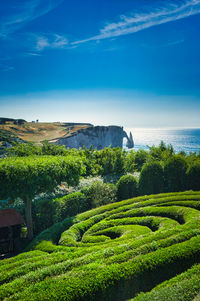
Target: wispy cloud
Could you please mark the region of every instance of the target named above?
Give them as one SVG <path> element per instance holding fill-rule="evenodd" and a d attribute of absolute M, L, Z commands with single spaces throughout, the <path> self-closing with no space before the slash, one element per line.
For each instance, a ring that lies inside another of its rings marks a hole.
<path fill-rule="evenodd" d="M 181 44 L 185 42 L 185 40 L 184 39 L 180 39 L 178 40 L 169 42 L 165 45 L 163 45 L 163 47 L 168 46 L 172 46 Z"/>
<path fill-rule="evenodd" d="M 7 65 L 3 64 L 0 63 L 0 70 L 4 72 L 13 71 L 15 68 L 12 66 Z"/>
<path fill-rule="evenodd" d="M 28 57 L 32 56 L 35 57 L 33 56 L 37 57 L 40 56 L 38 57 L 42 56 L 42 54 L 34 52 L 26 52 L 28 53 L 24 53 L 23 56 Z"/>
<path fill-rule="evenodd" d="M 142 43 L 141 46 L 145 48 L 151 49 L 155 49 L 167 47 L 173 46 L 181 44 L 185 42 L 185 39 L 181 38 L 183 39 L 179 39 L 165 42 L 166 43 L 156 45 L 156 44 L 149 45 L 149 44 Z"/>
<path fill-rule="evenodd" d="M 11 0 L 12 1 L 7 1 L 10 3 L 0 3 L 0 8 L 2 12 L 2 14 L 4 10 L 10 12 L 3 18 L 2 18 L 0 26 L 0 37 L 4 38 L 20 29 L 26 25 L 28 23 L 46 14 L 62 3 L 65 0 L 18 0 L 16 5 L 15 1 Z"/>
<path fill-rule="evenodd" d="M 132 34 L 149 28 L 155 26 L 189 17 L 196 14 L 200 14 L 200 0 L 173 0 L 168 1 L 163 1 L 164 5 L 157 7 L 152 7 L 152 3 L 141 10 L 146 11 L 145 13 L 131 13 L 127 15 L 120 15 L 118 22 L 108 22 L 100 31 L 97 35 L 81 40 L 71 43 L 72 45 L 76 45 L 84 43 L 91 41 L 96 41 Z"/>
<path fill-rule="evenodd" d="M 36 43 L 35 50 L 40 51 L 38 52 L 42 51 L 47 48 L 55 49 L 56 48 L 62 48 L 68 44 L 68 41 L 66 37 L 61 35 L 56 34 L 52 34 L 50 35 L 40 35 L 36 37 Z"/>

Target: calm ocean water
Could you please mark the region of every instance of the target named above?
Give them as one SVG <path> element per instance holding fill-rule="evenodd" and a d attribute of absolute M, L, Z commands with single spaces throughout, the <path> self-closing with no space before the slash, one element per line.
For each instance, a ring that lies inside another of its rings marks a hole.
<path fill-rule="evenodd" d="M 128 134 L 131 130 L 133 137 L 135 146 L 134 148 L 135 150 L 142 149 L 148 149 L 148 146 L 152 146 L 153 144 L 157 146 L 162 139 L 166 144 L 172 144 L 176 152 L 183 151 L 187 153 L 192 152 L 200 153 L 200 128 L 196 129 L 161 129 L 139 128 L 127 128 L 126 130 Z"/>

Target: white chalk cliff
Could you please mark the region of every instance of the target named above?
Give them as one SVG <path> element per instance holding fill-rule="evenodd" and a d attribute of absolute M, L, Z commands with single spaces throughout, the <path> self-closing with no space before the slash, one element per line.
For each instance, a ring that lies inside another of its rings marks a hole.
<path fill-rule="evenodd" d="M 123 129 L 123 127 L 117 126 L 91 126 L 87 128 L 79 130 L 71 135 L 71 136 L 61 138 L 55 142 L 58 145 L 63 145 L 67 148 L 77 148 L 84 147 L 88 148 L 91 146 L 99 150 L 109 146 L 113 148 L 114 147 L 122 147 L 123 145 L 123 139 L 126 138 L 127 142 L 126 146 L 129 148 L 133 148 L 134 146 L 133 138 L 131 132 L 129 138 L 127 134 Z"/>

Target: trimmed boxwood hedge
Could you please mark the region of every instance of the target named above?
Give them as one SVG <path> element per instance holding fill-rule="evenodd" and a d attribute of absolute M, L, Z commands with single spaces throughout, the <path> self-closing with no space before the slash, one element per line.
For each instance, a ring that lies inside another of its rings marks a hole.
<path fill-rule="evenodd" d="M 63 220 L 40 234 L 28 247 L 26 252 L 12 258 L 0 262 L 0 300 L 98 300 L 112 300 L 121 301 L 130 299 L 137 300 L 193 300 L 200 292 L 200 215 L 199 211 L 200 197 L 200 192 L 186 191 L 188 192 L 160 194 L 134 198 L 100 207 Z"/>

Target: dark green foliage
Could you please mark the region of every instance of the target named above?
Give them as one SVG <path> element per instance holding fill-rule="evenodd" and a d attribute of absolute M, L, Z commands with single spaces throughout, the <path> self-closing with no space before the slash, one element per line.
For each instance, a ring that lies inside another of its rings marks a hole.
<path fill-rule="evenodd" d="M 164 166 L 164 168 L 165 188 L 166 192 L 173 192 L 184 191 L 187 187 L 187 180 L 186 173 L 188 165 L 185 159 L 179 155 L 174 155 L 168 159 Z"/>
<path fill-rule="evenodd" d="M 117 197 L 119 201 L 122 200 L 137 196 L 138 192 L 137 183 L 137 181 L 135 177 L 131 175 L 125 175 L 121 177 L 117 183 Z"/>
<path fill-rule="evenodd" d="M 54 222 L 58 222 L 68 217 L 71 217 L 77 215 L 77 214 L 87 210 L 91 209 L 91 205 L 90 204 L 87 200 L 85 195 L 83 193 L 79 192 L 75 192 L 73 193 L 68 195 L 62 198 L 60 198 L 53 200 L 54 212 L 54 217 L 53 215 Z"/>
<path fill-rule="evenodd" d="M 135 151 L 132 150 L 127 153 L 126 162 L 126 166 L 125 168 L 126 172 L 134 172 L 136 170 L 135 155 L 136 155 Z M 138 165 L 137 168 L 138 170 Z"/>
<path fill-rule="evenodd" d="M 91 209 L 90 205 L 87 201 L 86 197 L 83 193 L 79 192 L 75 192 L 61 198 L 51 199 L 45 199 L 34 202 L 33 210 L 34 214 L 34 225 L 35 233 L 39 233 L 53 225 L 53 224 L 61 221 L 68 217 L 74 216 L 81 212 Z"/>
<path fill-rule="evenodd" d="M 48 141 L 44 141 L 42 144 L 42 146 L 39 146 L 31 142 L 22 143 L 18 143 L 7 150 L 7 155 L 13 157 L 21 157 L 37 155 L 40 156 L 52 155 L 53 156 L 63 156 L 68 154 L 68 153 L 67 149 L 63 146 L 52 144 L 54 143 L 49 143 Z"/>
<path fill-rule="evenodd" d="M 53 245 L 56 244 L 57 244 L 63 231 L 65 231 L 65 229 L 71 227 L 73 224 L 74 217 L 70 217 L 65 219 L 61 222 L 56 223 L 47 229 L 43 231 L 37 236 L 32 241 L 28 246 L 25 251 L 29 250 L 28 251 L 35 249 L 33 248 L 38 249 L 42 251 L 49 252 L 49 253 L 53 252 L 57 250 L 60 251 L 60 247 Z"/>
<path fill-rule="evenodd" d="M 144 164 L 145 163 L 147 162 L 149 155 L 150 154 L 146 151 L 141 149 L 139 150 L 135 153 L 135 168 L 139 171 L 141 171 L 142 167 Z"/>
<path fill-rule="evenodd" d="M 83 176 L 100 175 L 104 176 L 113 175 L 122 175 L 128 172 L 140 171 L 145 163 L 155 161 L 159 161 L 162 165 L 169 159 L 174 157 L 174 150 L 172 145 L 166 145 L 162 140 L 159 146 L 154 146 L 149 147 L 149 151 L 144 150 L 132 151 L 128 152 L 118 147 L 114 148 L 105 148 L 102 150 L 97 150 L 90 147 L 90 149 L 83 148 L 77 149 L 65 149 L 65 147 L 44 141 L 41 147 L 33 143 L 25 143 L 23 144 L 19 143 L 7 150 L 7 155 L 16 157 L 17 156 L 47 155 L 60 156 L 68 156 L 70 155 L 78 157 L 84 162 L 85 168 L 82 174 Z M 193 153 L 187 154 L 181 151 L 177 157 L 184 159 L 189 166 L 195 163 L 200 162 L 200 155 Z"/>
<path fill-rule="evenodd" d="M 41 147 L 42 155 L 46 155 L 61 156 L 67 155 L 67 151 L 65 147 L 64 146 L 56 145 L 52 143 L 47 142 L 49 141 L 44 141 L 42 144 L 42 149 Z"/>
<path fill-rule="evenodd" d="M 10 157 L 18 157 L 31 156 L 35 155 L 39 156 L 42 155 L 42 151 L 41 147 L 34 144 L 35 143 L 28 142 L 26 143 L 18 143 L 15 145 L 11 147 L 7 150 L 7 155 Z"/>
<path fill-rule="evenodd" d="M 159 193 L 163 191 L 164 184 L 163 169 L 160 163 L 158 162 L 149 162 L 151 163 L 147 163 L 143 166 L 139 179 L 139 192 L 141 195 L 150 194 Z"/>
<path fill-rule="evenodd" d="M 57 157 L 47 156 L 39 157 L 35 157 L 19 158 L 9 158 L 0 160 L 0 184 L 1 182 L 0 197 L 5 198 L 10 197 L 14 199 L 17 197 L 19 197 L 23 199 L 28 197 L 32 199 L 34 196 L 42 192 L 53 191 L 56 186 L 63 181 L 65 181 L 70 185 L 76 185 L 78 182 L 82 167 L 81 161 L 73 157 Z"/>
<path fill-rule="evenodd" d="M 95 152 L 96 160 L 97 163 L 100 167 L 100 173 L 101 175 L 118 174 L 123 174 L 125 170 L 126 160 L 126 153 L 122 148 L 116 147 L 118 148 L 104 148 L 103 150 Z"/>
<path fill-rule="evenodd" d="M 4 199 L 9 198 L 15 200 L 16 198 L 20 198 L 24 201 L 25 207 L 25 212 L 29 238 L 33 238 L 33 229 L 32 220 L 31 203 L 33 198 L 37 195 L 43 192 L 53 192 L 57 185 L 64 181 L 71 185 L 77 185 L 83 168 L 81 160 L 73 157 L 63 157 L 43 156 L 45 157 L 35 156 L 36 157 L 16 158 L 0 159 L 0 181 L 1 185 L 0 190 L 0 199 Z"/>
<path fill-rule="evenodd" d="M 174 150 L 172 145 L 166 145 L 162 140 L 157 148 L 154 144 L 152 147 L 149 147 L 149 154 L 151 159 L 159 161 L 164 160 L 164 161 L 168 159 L 170 156 L 174 154 Z"/>
<path fill-rule="evenodd" d="M 80 154 L 85 166 L 86 167 L 84 176 L 89 176 L 98 174 L 101 172 L 101 168 L 98 163 L 97 165 L 96 156 L 96 152 L 98 152 L 91 147 L 88 150 L 85 146 L 84 148 L 79 150 L 79 154 Z"/>
<path fill-rule="evenodd" d="M 82 191 L 85 195 L 87 200 L 88 205 L 90 205 L 90 208 L 94 208 L 99 206 L 115 202 L 116 200 L 117 187 L 113 184 L 105 183 L 100 182 L 102 181 L 97 181 L 93 183 L 87 188 L 82 189 Z"/>
<path fill-rule="evenodd" d="M 64 146 L 56 145 L 47 141 L 43 141 L 42 146 L 39 146 L 33 143 L 19 143 L 7 150 L 7 155 L 14 157 L 18 156 L 22 157 L 23 156 L 44 155 L 61 156 L 74 155 L 81 158 L 84 163 L 86 168 L 83 174 L 87 176 L 90 175 L 94 175 L 98 174 L 102 175 L 117 174 L 122 174 L 125 172 L 127 164 L 126 161 L 129 154 L 119 147 L 113 148 L 106 148 L 98 151 L 92 148 L 88 149 L 85 148 L 77 150 L 78 149 L 66 149 Z"/>
<path fill-rule="evenodd" d="M 33 213 L 33 223 L 34 233 L 38 234 L 39 233 L 50 227 L 54 224 L 54 220 L 55 208 L 54 203 L 52 199 L 41 199 L 43 200 L 34 201 L 33 206 L 32 215 Z"/>
<path fill-rule="evenodd" d="M 117 174 L 123 174 L 125 171 L 125 165 L 126 155 L 125 151 L 124 151 L 120 148 L 116 148 L 114 152 L 115 154 L 114 169 L 114 173 Z"/>
<path fill-rule="evenodd" d="M 196 190 L 200 190 L 200 162 L 198 163 L 193 163 L 189 168 L 187 172 L 187 179 L 188 185 L 188 189 Z"/>
<path fill-rule="evenodd" d="M 181 274 L 173 278 L 168 281 L 163 282 L 162 284 L 157 286 L 150 292 L 145 294 L 145 293 L 140 294 L 139 296 L 131 300 L 132 301 L 152 301 L 156 300 L 177 301 L 192 301 L 199 294 L 200 290 L 200 265 L 194 265 L 192 268 Z"/>

